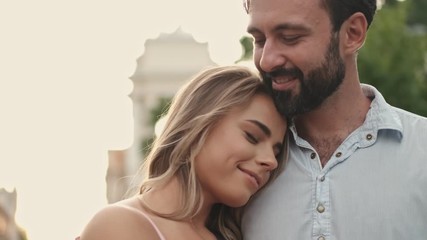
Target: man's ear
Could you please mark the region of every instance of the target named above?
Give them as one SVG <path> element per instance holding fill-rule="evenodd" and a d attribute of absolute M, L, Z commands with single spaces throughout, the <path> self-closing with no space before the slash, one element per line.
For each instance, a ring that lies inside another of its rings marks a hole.
<path fill-rule="evenodd" d="M 344 54 L 348 55 L 349 54 L 356 54 L 358 50 L 362 47 L 364 43 L 366 38 L 367 28 L 368 25 L 365 17 L 362 13 L 358 12 L 350 16 L 342 25 L 340 31 L 340 40 L 342 44 Z"/>

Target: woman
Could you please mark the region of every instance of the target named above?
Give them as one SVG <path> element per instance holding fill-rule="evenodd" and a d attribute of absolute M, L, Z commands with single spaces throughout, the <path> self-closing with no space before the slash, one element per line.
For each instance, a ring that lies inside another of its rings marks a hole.
<path fill-rule="evenodd" d="M 86 227 L 81 236 L 81 240 L 100 240 L 191 239 L 242 239 L 240 228 L 240 215 L 242 208 L 254 194 L 276 175 L 283 162 L 281 152 L 286 130 L 286 122 L 277 112 L 268 90 L 257 76 L 246 68 L 235 66 L 211 68 L 200 73 L 181 89 L 174 98 L 167 114 L 165 128 L 158 137 L 138 174 L 145 177 L 136 196 L 108 206 L 95 215 Z"/>

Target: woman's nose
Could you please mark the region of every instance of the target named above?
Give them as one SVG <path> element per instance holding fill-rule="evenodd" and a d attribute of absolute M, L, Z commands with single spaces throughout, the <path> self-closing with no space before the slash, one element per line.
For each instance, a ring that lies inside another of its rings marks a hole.
<path fill-rule="evenodd" d="M 278 164 L 277 159 L 272 149 L 271 151 L 267 151 L 263 154 L 257 157 L 257 163 L 264 167 L 266 170 L 271 171 L 277 168 Z"/>

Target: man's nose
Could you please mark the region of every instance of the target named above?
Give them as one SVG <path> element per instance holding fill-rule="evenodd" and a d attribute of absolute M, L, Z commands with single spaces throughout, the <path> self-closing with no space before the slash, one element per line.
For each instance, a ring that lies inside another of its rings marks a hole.
<path fill-rule="evenodd" d="M 278 68 L 285 66 L 286 62 L 286 60 L 283 54 L 279 48 L 274 42 L 275 41 L 266 41 L 263 47 L 260 51 L 260 56 L 258 66 L 262 69 L 259 69 L 265 72 L 270 72 Z"/>

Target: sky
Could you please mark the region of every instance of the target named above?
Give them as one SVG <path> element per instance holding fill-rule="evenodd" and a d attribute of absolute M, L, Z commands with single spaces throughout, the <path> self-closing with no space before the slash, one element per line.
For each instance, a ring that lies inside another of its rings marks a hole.
<path fill-rule="evenodd" d="M 197 41 L 208 43 L 211 58 L 218 64 L 231 64 L 241 56 L 239 40 L 245 33 L 247 18 L 240 0 L 119 0 L 0 0 L 0 188 L 4 187 L 10 190 L 16 188 L 18 195 L 17 223 L 26 229 L 29 240 L 74 239 L 93 214 L 106 204 L 105 191 L 105 173 L 107 166 L 107 151 L 125 149 L 132 145 L 133 133 L 132 102 L 128 96 L 132 90 L 132 83 L 129 79 L 136 67 L 136 59 L 143 54 L 145 40 L 156 38 L 162 33 L 172 33 L 179 27 L 192 34 Z"/>

